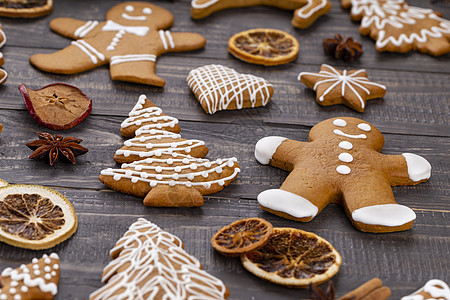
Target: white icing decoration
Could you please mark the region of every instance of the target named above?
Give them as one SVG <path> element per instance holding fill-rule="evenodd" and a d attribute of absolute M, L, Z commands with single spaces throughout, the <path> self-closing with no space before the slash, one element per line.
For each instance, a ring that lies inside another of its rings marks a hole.
<path fill-rule="evenodd" d="M 32 263 L 36 264 L 37 262 L 38 264 L 38 259 L 37 258 L 33 258 L 32 261 Z"/>
<path fill-rule="evenodd" d="M 18 282 L 16 281 L 11 281 L 10 286 L 14 287 L 18 286 Z"/>
<path fill-rule="evenodd" d="M 111 42 L 107 47 L 106 49 L 109 51 L 113 51 L 125 33 L 125 31 L 121 29 L 115 35 Z"/>
<path fill-rule="evenodd" d="M 264 79 L 250 74 L 241 74 L 230 68 L 220 65 L 207 65 L 193 70 L 189 73 L 188 80 L 188 85 L 193 92 L 201 91 L 198 99 L 201 104 L 206 104 L 208 113 L 212 114 L 220 110 L 226 109 L 230 104 L 234 103 L 238 109 L 242 109 L 244 102 L 244 91 L 248 92 L 252 106 L 254 107 L 258 98 L 261 99 L 263 107 L 270 101 L 270 94 L 269 89 L 272 85 Z"/>
<path fill-rule="evenodd" d="M 344 175 L 350 174 L 351 173 L 351 169 L 348 166 L 344 165 L 340 165 L 336 167 L 336 171 L 341 174 Z"/>
<path fill-rule="evenodd" d="M 0 68 L 0 73 L 3 73 L 3 75 L 0 79 L 0 84 L 3 84 L 6 80 L 8 76 L 8 74 L 5 70 L 1 69 Z"/>
<path fill-rule="evenodd" d="M 146 8 L 143 8 L 142 12 L 145 14 L 149 15 L 152 14 L 152 9 L 148 7 L 144 7 Z"/>
<path fill-rule="evenodd" d="M 134 11 L 134 7 L 132 5 L 128 5 L 125 7 L 125 11 L 129 12 L 133 12 Z"/>
<path fill-rule="evenodd" d="M 51 253 L 50 256 L 50 258 L 57 259 L 59 260 L 59 256 L 55 253 Z"/>
<path fill-rule="evenodd" d="M 365 123 L 361 123 L 357 125 L 358 128 L 364 131 L 369 132 L 371 131 L 371 126 L 369 124 Z"/>
<path fill-rule="evenodd" d="M 126 13 L 122 13 L 121 17 L 128 20 L 137 21 L 144 21 L 148 18 L 147 17 L 142 15 L 143 16 L 131 16 Z"/>
<path fill-rule="evenodd" d="M 1 40 L 0 44 L 0 48 L 3 47 L 6 42 L 7 38 L 6 40 L 6 36 L 3 30 L 1 29 L 0 28 L 0 33 L 1 37 L 0 40 Z"/>
<path fill-rule="evenodd" d="M 51 279 L 51 275 L 48 273 L 44 275 L 44 277 L 46 280 L 50 280 Z"/>
<path fill-rule="evenodd" d="M 424 158 L 418 155 L 410 153 L 404 153 L 402 154 L 406 160 L 407 165 L 408 175 L 411 180 L 415 182 L 430 178 L 431 174 L 431 164 Z"/>
<path fill-rule="evenodd" d="M 29 291 L 27 290 L 29 290 L 27 286 L 23 285 L 20 289 L 21 289 L 21 292 L 25 293 Z"/>
<path fill-rule="evenodd" d="M 10 288 L 9 291 L 10 294 L 14 294 L 18 291 L 14 288 Z"/>
<path fill-rule="evenodd" d="M 201 4 L 197 3 L 203 1 L 201 0 L 192 0 L 191 2 L 191 6 L 196 9 L 199 9 L 206 8 L 213 5 L 214 4 L 220 1 L 221 0 L 213 0 L 205 1 L 205 2 Z"/>
<path fill-rule="evenodd" d="M 334 134 L 350 138 L 359 139 L 365 139 L 368 137 L 364 134 L 354 135 L 347 134 L 341 131 L 341 130 L 336 129 L 332 131 L 334 132 Z"/>
<path fill-rule="evenodd" d="M 341 119 L 336 119 L 333 121 L 333 125 L 341 127 L 345 127 L 347 124 L 347 122 L 345 120 Z"/>
<path fill-rule="evenodd" d="M 39 270 L 35 270 L 33 271 L 34 275 L 40 275 L 40 271 Z"/>
<path fill-rule="evenodd" d="M 353 161 L 353 156 L 351 154 L 347 153 L 340 153 L 338 157 L 340 161 L 346 162 L 348 163 Z"/>
<path fill-rule="evenodd" d="M 104 55 L 99 52 L 93 47 L 85 41 L 83 40 L 79 40 L 75 41 L 72 41 L 71 44 L 76 46 L 83 52 L 87 55 L 88 55 L 91 60 L 94 64 L 97 64 L 98 60 L 96 59 L 99 58 L 102 62 L 105 58 Z"/>
<path fill-rule="evenodd" d="M 271 189 L 261 192 L 257 197 L 258 203 L 262 206 L 270 209 L 276 211 L 285 213 L 296 218 L 300 218 L 313 217 L 318 213 L 318 208 L 308 200 L 300 196 L 290 192 L 284 190 L 278 189 Z"/>
<path fill-rule="evenodd" d="M 145 36 L 148 32 L 151 29 L 147 26 L 127 26 L 119 24 L 111 20 L 107 20 L 105 24 L 102 28 L 103 31 L 118 31 L 122 30 L 127 33 L 133 34 L 139 36 Z"/>
<path fill-rule="evenodd" d="M 424 297 L 421 295 L 416 295 L 419 293 L 423 291 L 431 295 L 434 298 L 427 298 L 425 299 L 430 300 L 441 299 L 450 300 L 450 289 L 448 285 L 443 281 L 438 279 L 431 279 L 420 289 L 411 295 L 407 296 L 401 298 L 401 300 L 424 300 Z"/>
<path fill-rule="evenodd" d="M 223 282 L 202 270 L 200 262 L 194 257 L 190 255 L 183 249 L 181 240 L 177 237 L 162 230 L 154 224 L 141 218 L 134 223 L 111 251 L 119 255 L 107 265 L 104 270 L 102 280 L 106 285 L 91 294 L 89 298 L 95 300 L 118 299 L 141 299 L 143 295 L 147 295 L 146 299 L 155 299 L 158 293 L 164 294 L 164 299 L 224 299 L 226 288 Z M 179 269 L 174 265 L 180 265 Z"/>
<path fill-rule="evenodd" d="M 258 162 L 265 165 L 269 163 L 277 149 L 286 138 L 277 136 L 271 136 L 260 139 L 256 144 L 255 147 L 255 157 Z"/>
<path fill-rule="evenodd" d="M 58 270 L 59 269 L 59 265 L 58 264 L 54 264 L 53 267 L 53 269 Z"/>
<path fill-rule="evenodd" d="M 366 71 L 364 69 L 356 71 L 352 74 L 348 75 L 347 70 L 343 70 L 343 74 L 341 74 L 333 67 L 324 63 L 321 67 L 326 67 L 329 71 L 322 70 L 318 73 L 303 72 L 299 74 L 298 79 L 301 80 L 301 76 L 306 75 L 310 75 L 320 77 L 324 80 L 317 81 L 313 88 L 316 92 L 319 85 L 325 83 L 333 82 L 333 84 L 319 97 L 319 101 L 324 101 L 324 97 L 340 84 L 341 84 L 341 96 L 344 97 L 346 93 L 346 86 L 348 86 L 351 91 L 357 98 L 360 102 L 361 109 L 365 107 L 365 103 L 361 96 L 354 87 L 355 86 L 359 88 L 364 91 L 368 95 L 370 95 L 370 91 L 364 85 L 369 85 L 376 86 L 385 90 L 387 88 L 383 85 L 369 81 L 367 77 L 363 76 L 356 76 L 359 74 Z"/>
<path fill-rule="evenodd" d="M 343 149 L 348 150 L 349 150 L 353 148 L 353 146 L 350 142 L 346 141 L 341 141 L 343 142 L 340 142 L 338 146 Z"/>
<path fill-rule="evenodd" d="M 305 19 L 309 18 L 316 12 L 321 9 L 325 7 L 327 3 L 327 0 L 321 0 L 320 4 L 318 4 L 314 7 L 313 5 L 315 4 L 313 0 L 308 0 L 308 3 L 297 11 L 297 16 L 300 18 Z M 312 9 L 309 12 L 305 13 L 308 9 Z"/>
<path fill-rule="evenodd" d="M 21 300 L 22 298 L 20 294 L 16 294 L 15 296 L 14 294 L 14 300 Z"/>
<path fill-rule="evenodd" d="M 111 57 L 110 64 L 111 66 L 114 65 L 122 63 L 133 62 L 144 61 L 148 61 L 155 62 L 156 60 L 156 56 L 151 54 L 132 54 L 128 55 L 116 56 Z"/>
<path fill-rule="evenodd" d="M 51 270 L 52 269 L 48 266 L 45 266 L 44 269 L 45 272 L 50 272 Z"/>
<path fill-rule="evenodd" d="M 87 22 L 81 26 L 75 31 L 74 36 L 77 38 L 82 38 L 84 37 L 98 25 L 100 23 L 97 21 L 89 21 Z"/>
<path fill-rule="evenodd" d="M 375 205 L 361 208 L 356 210 L 352 212 L 352 219 L 355 221 L 370 225 L 377 225 L 393 227 L 396 226 L 401 226 L 416 219 L 416 215 L 413 210 L 405 206 L 397 204 L 383 204 L 381 205 Z"/>
<path fill-rule="evenodd" d="M 168 31 L 160 30 L 159 33 L 160 38 L 163 44 L 164 49 L 167 50 L 169 49 L 169 45 L 171 49 L 175 48 L 175 45 L 171 34 L 170 31 Z"/>
<path fill-rule="evenodd" d="M 0 297 L 1 300 L 7 300 L 7 295 L 5 294 L 1 294 Z"/>

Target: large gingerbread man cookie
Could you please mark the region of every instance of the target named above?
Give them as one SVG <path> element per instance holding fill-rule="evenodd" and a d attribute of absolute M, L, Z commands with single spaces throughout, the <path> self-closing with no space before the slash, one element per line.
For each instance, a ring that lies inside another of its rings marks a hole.
<path fill-rule="evenodd" d="M 291 172 L 280 189 L 272 189 L 264 191 L 258 195 L 258 202 L 263 209 L 286 218 L 304 222 L 311 220 L 330 203 L 337 203 L 343 205 L 350 220 L 357 229 L 367 232 L 390 232 L 406 230 L 411 227 L 416 217 L 414 211 L 407 207 L 396 203 L 390 186 L 413 185 L 426 181 L 431 176 L 431 165 L 423 157 L 409 153 L 399 155 L 386 155 L 381 153 L 384 143 L 384 138 L 380 131 L 372 125 L 357 118 L 344 117 L 325 120 L 314 126 L 309 133 L 309 142 L 302 142 L 276 136 L 266 137 L 258 141 L 255 148 L 255 157 L 261 164 L 268 164 Z"/>
<path fill-rule="evenodd" d="M 89 70 L 99 66 L 109 64 L 111 77 L 115 80 L 134 82 L 162 87 L 166 82 L 155 74 L 155 68 L 156 58 L 163 53 L 195 50 L 203 47 L 206 42 L 205 38 L 198 34 L 185 32 L 181 33 L 173 33 L 164 30 L 172 25 L 174 17 L 170 12 L 163 8 L 146 2 L 122 2 L 108 11 L 105 22 L 91 21 L 85 21 L 69 18 L 58 18 L 50 21 L 50 29 L 62 35 L 76 40 L 69 46 L 60 51 L 50 54 L 38 54 L 31 56 L 30 63 L 38 69 L 48 72 L 64 74 L 73 74 Z"/>

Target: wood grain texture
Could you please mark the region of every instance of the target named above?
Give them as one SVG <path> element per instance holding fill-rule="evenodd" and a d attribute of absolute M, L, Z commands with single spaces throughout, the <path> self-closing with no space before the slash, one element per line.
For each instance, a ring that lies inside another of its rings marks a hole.
<path fill-rule="evenodd" d="M 230 299 L 309 299 L 307 291 L 287 289 L 261 280 L 248 273 L 237 260 L 223 257 L 210 246 L 209 239 L 217 229 L 238 219 L 248 217 L 263 217 L 278 227 L 293 227 L 314 232 L 331 242 L 342 255 L 343 265 L 334 279 L 337 295 L 342 295 L 373 277 L 379 277 L 393 292 L 391 299 L 397 299 L 418 289 L 429 279 L 436 278 L 449 282 L 450 223 L 449 128 L 449 55 L 436 58 L 418 53 L 401 54 L 376 52 L 373 40 L 358 34 L 359 24 L 351 22 L 348 12 L 341 9 L 337 0 L 332 1 L 333 9 L 309 29 L 303 30 L 294 29 L 290 23 L 292 12 L 266 7 L 225 10 L 197 22 L 189 17 L 189 0 L 175 1 L 151 1 L 172 11 L 176 17 L 172 31 L 201 33 L 209 40 L 205 49 L 188 53 L 168 54 L 157 59 L 157 74 L 167 80 L 166 88 L 161 88 L 111 81 L 107 66 L 71 76 L 44 73 L 30 66 L 27 59 L 34 53 L 50 53 L 68 45 L 70 41 L 50 31 L 47 23 L 55 17 L 70 17 L 88 20 L 103 20 L 107 9 L 122 1 L 58 0 L 51 16 L 30 20 L 0 18 L 9 40 L 3 49 L 9 78 L 5 86 L 0 86 L 0 121 L 5 127 L 0 136 L 0 177 L 10 182 L 40 184 L 56 188 L 72 202 L 79 218 L 79 229 L 72 238 L 48 251 L 32 251 L 0 244 L 0 270 L 6 267 L 16 267 L 34 257 L 54 251 L 60 255 L 62 269 L 58 299 L 86 299 L 90 293 L 102 285 L 100 280 L 103 267 L 110 261 L 108 251 L 138 217 L 144 217 L 183 239 L 188 252 L 196 256 L 207 270 L 224 281 L 231 290 Z M 386 143 L 382 153 L 393 154 L 409 152 L 421 155 L 432 163 L 432 177 L 428 182 L 414 186 L 392 188 L 397 201 L 412 208 L 418 216 L 410 231 L 382 235 L 362 233 L 353 228 L 341 207 L 331 204 L 310 223 L 299 223 L 277 217 L 260 209 L 256 201 L 257 194 L 266 189 L 279 187 L 289 173 L 272 167 L 258 164 L 253 155 L 255 143 L 262 137 L 275 134 L 306 142 L 311 127 L 322 120 L 337 116 L 357 117 L 372 123 L 384 133 Z M 140 94 L 145 94 L 168 114 L 181 119 L 182 137 L 202 139 L 210 149 L 208 158 L 237 156 L 243 171 L 232 184 L 219 193 L 205 197 L 205 205 L 199 208 L 159 208 L 143 207 L 141 199 L 109 190 L 96 179 L 101 169 L 118 166 L 111 157 L 124 141 L 119 130 L 120 124 L 134 105 Z M 31 88 L 38 88 L 53 82 L 63 82 L 75 85 L 93 99 L 92 115 L 76 127 L 59 133 L 81 138 L 90 152 L 77 158 L 77 165 L 59 163 L 53 167 L 27 158 L 32 152 L 24 144 L 36 138 L 35 131 L 49 131 L 39 126 L 29 115 L 17 88 L 22 82 Z M 191 69 L 209 63 L 218 63 L 234 68 L 238 71 L 264 77 L 274 85 L 275 93 L 271 103 L 265 108 L 221 112 L 211 116 L 206 114 L 188 88 L 185 78 Z M 365 68 L 371 80 L 387 85 L 389 90 L 383 99 L 369 101 L 365 114 L 357 113 L 344 106 L 321 107 L 315 103 L 315 93 L 295 79 L 300 71 L 318 71 L 321 63 L 328 63 L 341 68 Z M 285 30 L 300 39 L 300 55 L 293 64 L 267 68 L 241 62 L 229 55 L 226 49 L 227 39 L 236 32 L 257 27 L 271 27 Z M 321 44 L 323 39 L 336 33 L 353 37 L 362 43 L 365 53 L 361 59 L 352 63 L 337 62 L 323 55 Z M 437 10 L 450 17 L 449 1 L 411 0 L 411 4 Z"/>

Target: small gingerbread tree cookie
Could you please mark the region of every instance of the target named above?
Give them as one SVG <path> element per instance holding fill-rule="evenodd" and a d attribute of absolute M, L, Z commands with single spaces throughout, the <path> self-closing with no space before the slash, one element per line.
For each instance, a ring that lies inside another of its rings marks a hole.
<path fill-rule="evenodd" d="M 311 220 L 330 203 L 338 203 L 342 205 L 354 226 L 361 231 L 372 232 L 392 232 L 410 229 L 416 217 L 413 210 L 395 201 L 391 186 L 406 185 L 414 185 L 425 181 L 431 176 L 431 165 L 423 157 L 409 153 L 398 155 L 386 155 L 381 153 L 384 143 L 384 138 L 380 131 L 372 125 L 357 118 L 344 117 L 325 120 L 314 126 L 309 133 L 309 142 L 302 142 L 276 136 L 263 138 L 257 142 L 255 149 L 255 157 L 261 164 L 268 164 L 291 172 L 280 188 L 267 190 L 258 195 L 258 202 L 263 209 L 286 218 L 304 222 Z"/>

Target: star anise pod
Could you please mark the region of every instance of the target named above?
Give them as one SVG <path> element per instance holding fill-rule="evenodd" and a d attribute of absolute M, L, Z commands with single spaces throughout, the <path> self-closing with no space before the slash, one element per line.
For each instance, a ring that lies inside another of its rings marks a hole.
<path fill-rule="evenodd" d="M 334 285 L 332 281 L 329 281 L 326 291 L 323 291 L 320 287 L 316 286 L 311 283 L 309 286 L 309 290 L 311 295 L 311 300 L 335 300 L 335 292 Z"/>
<path fill-rule="evenodd" d="M 72 137 L 65 137 L 64 139 L 62 135 L 55 134 L 54 137 L 51 134 L 43 132 L 38 132 L 39 139 L 32 142 L 25 144 L 31 149 L 35 152 L 28 157 L 31 159 L 37 159 L 48 160 L 51 166 L 52 166 L 57 162 L 60 157 L 64 160 L 68 161 L 74 164 L 76 163 L 75 157 L 87 153 L 89 150 L 80 145 L 81 139 L 76 138 Z"/>
<path fill-rule="evenodd" d="M 330 55 L 337 59 L 341 59 L 345 61 L 352 61 L 356 58 L 359 58 L 363 54 L 362 45 L 359 43 L 353 40 L 353 38 L 349 37 L 344 41 L 340 34 L 336 34 L 334 38 L 328 38 L 323 40 L 323 46 L 325 53 Z"/>

